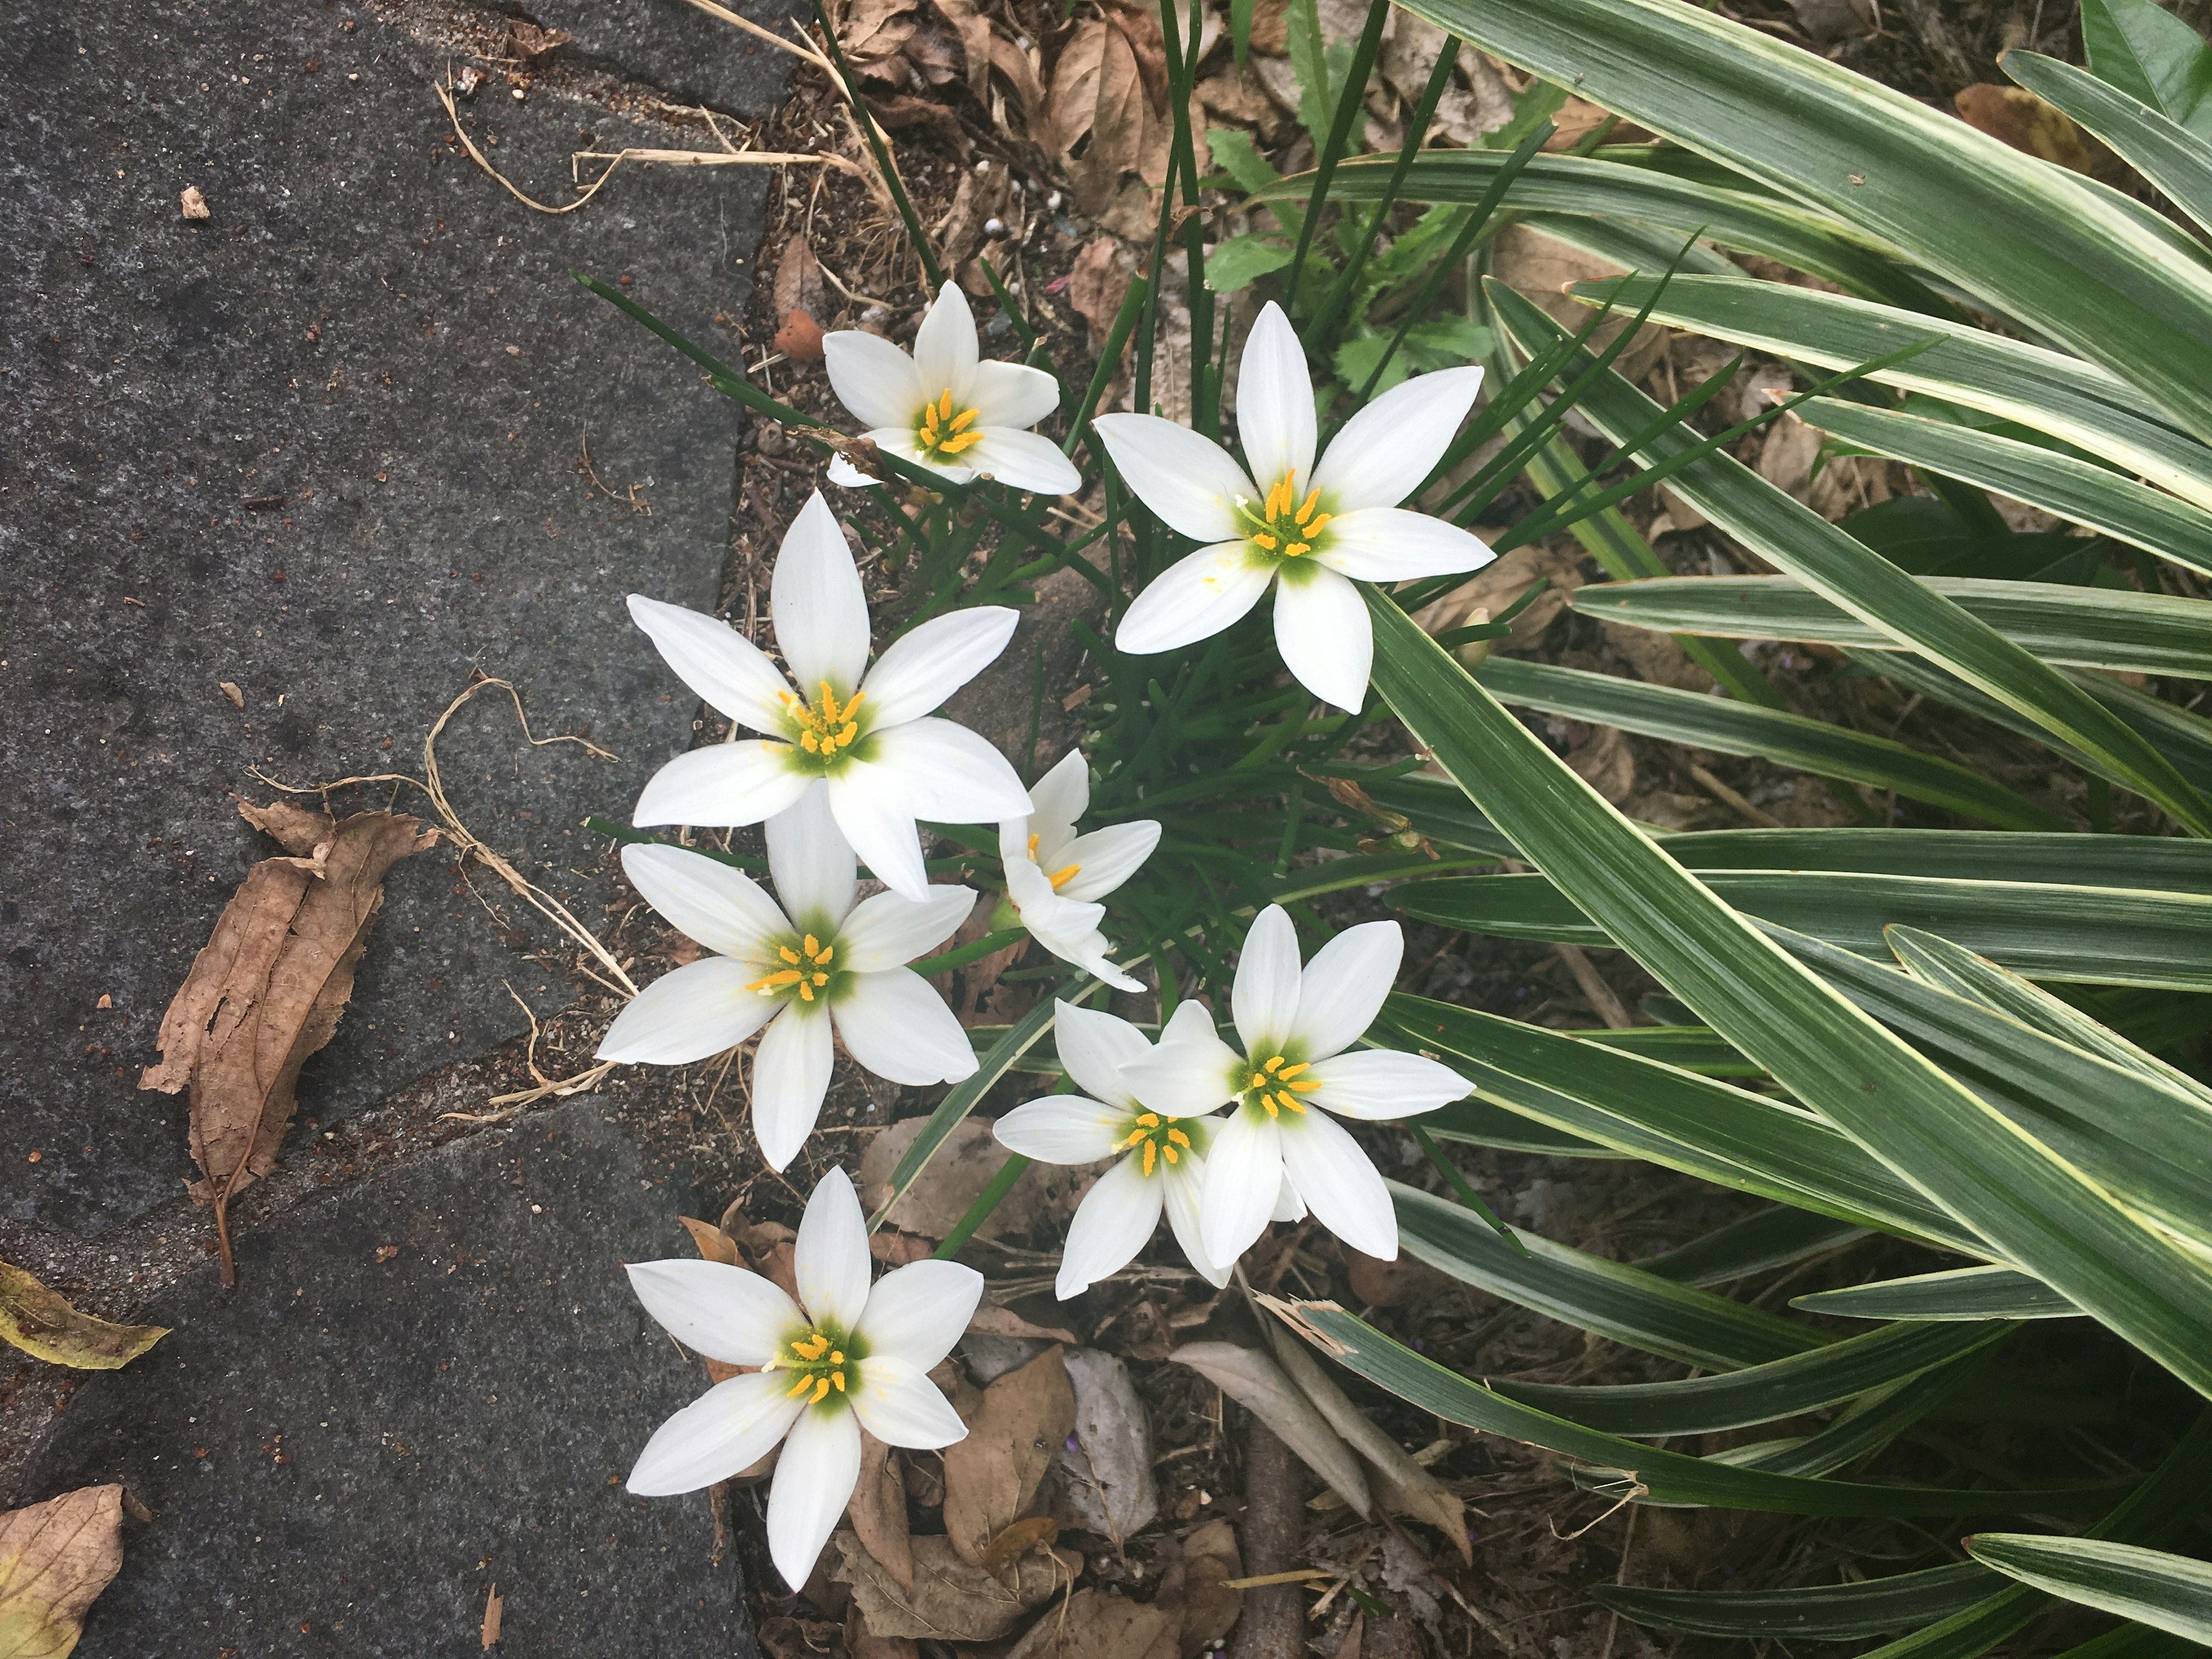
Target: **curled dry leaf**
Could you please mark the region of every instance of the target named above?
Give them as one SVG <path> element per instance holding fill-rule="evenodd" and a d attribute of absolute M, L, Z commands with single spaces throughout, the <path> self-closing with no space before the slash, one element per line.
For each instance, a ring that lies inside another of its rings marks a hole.
<path fill-rule="evenodd" d="M 495 1583 L 489 1587 L 481 1622 L 480 1635 L 481 1650 L 487 1651 L 498 1644 L 501 1639 L 504 1600 Z"/>
<path fill-rule="evenodd" d="M 1303 1343 L 1277 1319 L 1261 1319 L 1272 1352 L 1286 1375 L 1368 1468 L 1371 1491 L 1387 1510 L 1422 1521 L 1441 1531 L 1471 1565 L 1472 1559 L 1462 1501 L 1423 1468 L 1351 1401 Z"/>
<path fill-rule="evenodd" d="M 1372 1515 L 1372 1497 L 1364 1469 L 1358 1456 L 1269 1353 L 1226 1342 L 1211 1341 L 1184 1345 L 1168 1357 L 1197 1370 L 1255 1416 L 1364 1518 Z"/>
<path fill-rule="evenodd" d="M 819 1659 L 837 1650 L 841 1634 L 837 1624 L 781 1615 L 763 1620 L 756 1633 L 760 1649 L 771 1659 Z"/>
<path fill-rule="evenodd" d="M 847 1514 L 861 1545 L 903 1593 L 913 1594 L 915 1569 L 907 1517 L 907 1496 L 902 1462 L 885 1443 L 862 1431 L 860 1475 Z"/>
<path fill-rule="evenodd" d="M 839 41 L 848 64 L 859 76 L 895 85 L 905 82 L 908 74 L 902 58 L 903 49 L 919 25 L 916 0 L 858 0 L 848 9 Z"/>
<path fill-rule="evenodd" d="M 1185 1659 L 1194 1659 L 1212 1649 L 1235 1626 L 1243 1608 L 1243 1591 L 1230 1583 L 1244 1576 L 1235 1529 L 1225 1517 L 1216 1517 L 1189 1534 L 1162 1573 L 1157 1601 L 1181 1607 L 1181 1650 Z"/>
<path fill-rule="evenodd" d="M 965 1563 L 980 1564 L 989 1542 L 1029 1510 L 1042 1480 L 1075 1425 L 1075 1401 L 1062 1351 L 1058 1346 L 991 1383 L 966 1419 L 969 1433 L 942 1452 L 945 1491 L 943 1514 L 951 1547 Z"/>
<path fill-rule="evenodd" d="M 2085 175 L 2097 173 L 2097 158 L 2082 131 L 2069 116 L 2024 88 L 1983 83 L 1967 86 L 1954 95 L 1954 106 L 1960 118 L 1972 127 L 2018 150 Z"/>
<path fill-rule="evenodd" d="M 27 1271 L 0 1261 L 0 1340 L 47 1362 L 82 1370 L 117 1370 L 147 1351 L 168 1331 L 166 1328 L 115 1324 L 81 1312 Z"/>
<path fill-rule="evenodd" d="M 126 1496 L 119 1483 L 83 1488 L 0 1516 L 0 1655 L 31 1659 L 64 1659 L 77 1644 L 86 1612 L 118 1571 L 122 1559 L 120 1528 Z"/>
<path fill-rule="evenodd" d="M 1063 1607 L 1051 1607 L 1008 1653 L 1006 1659 L 1176 1659 L 1181 1650 L 1179 1619 L 1176 1611 L 1157 1601 L 1146 1604 L 1086 1589 L 1073 1595 Z"/>
<path fill-rule="evenodd" d="M 914 1539 L 915 1583 L 911 1595 L 901 1589 L 849 1531 L 839 1531 L 832 1540 L 839 1560 L 830 1569 L 830 1579 L 849 1587 L 868 1634 L 879 1638 L 917 1638 L 957 1643 L 989 1643 L 1010 1633 L 1030 1609 L 1042 1605 L 1081 1571 L 1081 1558 L 1033 1549 L 994 1573 L 961 1559 L 943 1536 L 927 1535 Z"/>
<path fill-rule="evenodd" d="M 1016 1339 L 1031 1339 L 1061 1343 L 1073 1346 L 1078 1340 L 1073 1334 L 1065 1328 L 1037 1325 L 1005 1308 L 986 1302 L 980 1304 L 967 1327 L 968 1333 Z"/>
<path fill-rule="evenodd" d="M 1081 249 L 1070 271 L 1066 292 L 1069 306 L 1086 322 L 1093 350 L 1103 349 L 1135 273 L 1137 259 L 1134 251 L 1118 238 L 1100 236 Z"/>
<path fill-rule="evenodd" d="M 397 860 L 436 844 L 439 835 L 411 817 L 383 811 L 357 813 L 341 822 L 285 801 L 264 811 L 241 801 L 240 814 L 283 844 L 291 856 L 264 860 L 247 873 L 165 1014 L 158 1039 L 163 1059 L 143 1073 L 138 1087 L 172 1093 L 190 1088 L 190 1150 L 204 1178 L 191 1188 L 194 1198 L 214 1207 L 225 1285 L 236 1282 L 228 1226 L 228 1204 L 243 1187 L 274 1169 L 276 1150 L 296 1106 L 295 1088 L 300 1066 L 332 1036 L 352 992 L 355 971 L 383 902 L 384 876 Z"/>
<path fill-rule="evenodd" d="M 978 1565 L 993 1572 L 1039 1544 L 1048 1548 L 1056 1542 L 1060 1529 L 1058 1522 L 1050 1516 L 1030 1516 L 1013 1522 L 992 1540 L 982 1552 Z"/>
<path fill-rule="evenodd" d="M 1148 1413 L 1122 1361 L 1094 1349 L 1074 1348 L 1065 1353 L 1065 1364 L 1075 1396 L 1074 1445 L 1059 1454 L 1061 1513 L 1067 1524 L 1121 1542 L 1135 1534 L 1158 1515 L 1159 1507 L 1153 1469 L 1153 1438 Z"/>

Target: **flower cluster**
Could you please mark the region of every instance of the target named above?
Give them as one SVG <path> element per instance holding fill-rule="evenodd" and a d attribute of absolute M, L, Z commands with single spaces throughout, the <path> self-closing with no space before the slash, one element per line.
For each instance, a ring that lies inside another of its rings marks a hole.
<path fill-rule="evenodd" d="M 762 827 L 772 894 L 728 858 L 653 840 L 624 847 L 623 869 L 650 906 L 709 953 L 651 982 L 613 1021 L 598 1051 L 606 1061 L 688 1065 L 756 1039 L 750 1096 L 763 1158 L 779 1171 L 796 1158 L 821 1112 L 839 1042 L 862 1068 L 900 1085 L 956 1082 L 978 1069 L 969 1036 L 924 973 L 975 909 L 970 888 L 930 882 L 920 823 L 996 825 L 1005 890 L 993 917 L 1123 993 L 1146 988 L 1113 960 L 1103 902 L 1153 855 L 1163 826 L 1133 818 L 1083 830 L 1092 781 L 1079 748 L 1028 787 L 995 747 L 937 711 L 1005 650 L 1019 621 L 1014 610 L 978 605 L 920 623 L 875 654 L 864 586 L 842 526 L 817 492 L 785 534 L 771 577 L 771 627 L 782 664 L 716 617 L 634 595 L 629 611 L 677 676 L 732 723 L 732 740 L 678 755 L 649 780 L 634 810 L 636 826 Z M 1165 1218 L 1194 1269 L 1218 1287 L 1272 1220 L 1310 1215 L 1360 1252 L 1395 1258 L 1396 1220 L 1383 1179 L 1339 1120 L 1404 1119 L 1463 1097 L 1466 1081 L 1434 1060 L 1355 1045 L 1382 1008 L 1403 951 L 1395 921 L 1349 927 L 1304 962 L 1291 915 L 1273 905 L 1255 917 L 1236 963 L 1231 1042 L 1201 1002 L 1181 1000 L 1157 1034 L 1073 1000 L 1055 1005 L 1055 1043 L 1073 1091 L 1026 1102 L 997 1120 L 995 1135 L 1012 1152 L 1059 1165 L 1105 1164 L 1072 1218 L 1055 1287 L 1065 1299 L 1122 1270 Z M 1274 632 L 1285 665 L 1314 695 L 1356 713 L 1365 700 L 1372 637 L 1353 580 L 1383 581 L 1474 568 L 1490 555 L 1471 535 L 1398 506 L 1434 470 L 1478 392 L 1480 370 L 1448 371 L 1407 381 L 1351 419 L 1319 459 L 1312 385 L 1286 318 L 1268 305 L 1245 348 L 1238 398 L 1245 465 L 1200 434 L 1149 415 L 1102 416 L 1096 429 L 1128 487 L 1169 526 L 1204 544 L 1137 595 L 1115 636 L 1126 652 L 1168 651 L 1230 627 L 1274 587 Z M 645 1495 L 690 1492 L 779 1457 L 767 1510 L 771 1556 L 794 1589 L 805 1581 L 855 1487 L 864 1429 L 889 1445 L 942 1448 L 966 1431 L 927 1373 L 965 1329 L 983 1285 L 971 1268 L 930 1260 L 870 1279 L 869 1232 L 848 1177 L 832 1168 L 809 1200 L 794 1249 L 795 1298 L 760 1275 L 708 1261 L 647 1261 L 629 1269 L 641 1302 L 679 1340 L 738 1372 L 668 1420 L 641 1453 L 629 1484 Z M 965 296 L 947 283 L 921 325 L 911 356 L 866 332 L 824 337 L 830 384 L 880 450 L 963 486 L 978 481 L 1060 495 L 1081 485 L 1066 454 L 1029 428 L 1058 406 L 1058 384 L 1037 368 L 981 360 Z M 841 457 L 829 479 L 854 489 L 877 483 Z M 862 865 L 884 889 L 860 896 Z"/>

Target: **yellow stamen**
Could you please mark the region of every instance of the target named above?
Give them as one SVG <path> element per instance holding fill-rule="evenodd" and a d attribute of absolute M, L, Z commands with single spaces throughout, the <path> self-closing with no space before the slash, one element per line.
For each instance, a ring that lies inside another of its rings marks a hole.
<path fill-rule="evenodd" d="M 1079 873 L 1081 866 L 1078 864 L 1070 864 L 1048 877 L 1049 884 L 1056 893 Z"/>
<path fill-rule="evenodd" d="M 1032 832 L 1028 838 L 1027 848 L 1027 856 L 1034 862 L 1040 843 L 1041 837 L 1039 834 Z"/>
<path fill-rule="evenodd" d="M 1285 1107 L 1302 1114 L 1306 1110 L 1303 1103 L 1293 1095 L 1287 1093 L 1279 1093 L 1276 1097 Z"/>
<path fill-rule="evenodd" d="M 806 1391 L 813 1379 L 810 1376 L 802 1375 L 794 1385 L 787 1394 L 787 1398 L 793 1398 Z"/>
<path fill-rule="evenodd" d="M 749 984 L 745 988 L 754 992 L 768 992 L 798 981 L 800 976 L 798 969 L 785 969 L 768 975 Z"/>
<path fill-rule="evenodd" d="M 952 415 L 953 403 L 952 392 L 948 386 L 942 393 L 938 412 L 940 419 L 949 420 Z"/>
<path fill-rule="evenodd" d="M 1310 543 L 1300 541 L 1291 543 L 1284 550 L 1285 556 L 1293 558 L 1301 556 L 1311 550 Z"/>
<path fill-rule="evenodd" d="M 1143 1146 L 1143 1173 L 1148 1176 L 1154 1173 L 1157 1163 L 1158 1152 L 1158 1144 L 1148 1139 Z"/>
<path fill-rule="evenodd" d="M 1275 1073 L 1285 1065 L 1285 1057 L 1279 1054 L 1267 1061 L 1263 1068 L 1265 1072 L 1271 1074 Z"/>
<path fill-rule="evenodd" d="M 1297 522 L 1302 526 L 1306 525 L 1316 507 L 1321 489 L 1316 487 L 1310 491 L 1294 516 Z"/>
<path fill-rule="evenodd" d="M 1140 1115 L 1134 1120 L 1135 1123 L 1147 1129 L 1157 1127 L 1161 1121 L 1156 1114 L 1146 1112 Z"/>
<path fill-rule="evenodd" d="M 823 948 L 814 953 L 816 962 L 817 965 L 826 967 L 832 963 L 834 957 L 834 946 Z"/>
<path fill-rule="evenodd" d="M 802 943 L 804 953 L 809 958 L 817 957 L 821 949 L 819 942 L 816 936 L 810 933 L 804 935 Z"/>
<path fill-rule="evenodd" d="M 1180 1155 L 1174 1146 L 1170 1146 L 1163 1148 L 1164 1154 L 1166 1160 L 1171 1166 L 1179 1161 Z"/>
<path fill-rule="evenodd" d="M 1175 1146 L 1188 1148 L 1191 1144 L 1188 1136 L 1180 1129 L 1170 1127 L 1168 1133 L 1168 1140 Z M 1170 1158 L 1175 1155 L 1170 1152 Z"/>
<path fill-rule="evenodd" d="M 1255 532 L 1250 538 L 1254 544 L 1268 551 L 1275 551 L 1279 544 L 1276 538 L 1266 532 Z"/>
<path fill-rule="evenodd" d="M 1316 1090 L 1322 1085 L 1319 1080 L 1308 1079 L 1298 1081 L 1289 1082 L 1288 1088 L 1301 1093 Z"/>
<path fill-rule="evenodd" d="M 846 1358 L 842 1351 L 833 1351 L 830 1356 L 831 1363 L 835 1365 L 842 1366 L 846 1362 Z"/>
<path fill-rule="evenodd" d="M 957 434 L 962 431 L 978 418 L 979 410 L 972 408 L 964 411 L 952 420 L 950 428 L 951 431 Z"/>
<path fill-rule="evenodd" d="M 781 959 L 788 963 L 797 965 L 801 959 L 799 954 L 788 945 L 779 947 L 778 953 Z"/>
<path fill-rule="evenodd" d="M 823 1376 L 814 1379 L 816 1386 L 813 1399 L 808 1403 L 817 1405 L 822 1402 L 830 1390 L 831 1384 L 829 1377 Z"/>
<path fill-rule="evenodd" d="M 831 1373 L 830 1380 L 834 1385 L 837 1392 L 843 1394 L 846 1390 L 846 1382 L 843 1371 L 840 1370 Z"/>
<path fill-rule="evenodd" d="M 809 731 L 803 734 L 800 740 L 802 747 L 809 753 L 819 752 L 819 740 L 814 732 Z"/>
<path fill-rule="evenodd" d="M 799 984 L 799 991 L 803 1001 L 809 1003 L 815 1000 L 815 989 L 811 984 L 801 979 Z"/>
<path fill-rule="evenodd" d="M 1273 1097 L 1270 1096 L 1263 1095 L 1259 1097 L 1261 1104 L 1265 1108 L 1271 1118 L 1279 1117 L 1279 1109 Z"/>
<path fill-rule="evenodd" d="M 1287 1079 L 1295 1077 L 1309 1069 L 1312 1062 L 1303 1062 L 1285 1066 L 1279 1074 L 1281 1078 Z M 1279 1064 L 1282 1058 L 1279 1056 L 1273 1064 Z"/>
<path fill-rule="evenodd" d="M 1255 1073 L 1250 1076 L 1247 1085 L 1248 1089 L 1261 1089 L 1268 1085 L 1271 1079 L 1261 1073 Z"/>

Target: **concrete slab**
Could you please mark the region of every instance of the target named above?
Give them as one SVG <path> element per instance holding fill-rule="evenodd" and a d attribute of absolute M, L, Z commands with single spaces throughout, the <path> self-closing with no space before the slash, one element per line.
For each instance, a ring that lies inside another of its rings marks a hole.
<path fill-rule="evenodd" d="M 150 1525 L 127 1525 L 124 1567 L 89 1617 L 78 1659 L 191 1659 L 341 1653 L 411 1659 L 477 1654 L 485 1596 L 495 1582 L 505 1602 L 502 1652 L 565 1659 L 623 1654 L 752 1655 L 734 1556 L 716 1568 L 706 1498 L 635 1499 L 617 1483 L 655 1426 L 704 1387 L 703 1374 L 643 1316 L 619 1264 L 684 1251 L 684 1175 L 642 1158 L 599 1098 L 583 1097 L 463 1141 L 241 1243 L 240 1288 L 226 1294 L 206 1270 L 146 1310 L 173 1334 L 126 1370 L 89 1375 L 22 1482 L 27 1495 L 118 1479 L 155 1512 Z"/>
<path fill-rule="evenodd" d="M 576 826 L 587 811 L 621 814 L 651 770 L 689 741 L 692 702 L 627 625 L 624 592 L 711 605 L 726 544 L 736 419 L 664 346 L 568 279 L 571 267 L 616 279 L 686 331 L 708 337 L 745 296 L 767 177 L 738 169 L 631 169 L 579 213 L 554 218 L 524 208 L 464 156 L 430 88 L 471 42 L 503 39 L 503 15 L 416 4 L 386 14 L 330 0 L 248 7 L 158 0 L 103 12 L 0 0 L 0 234 L 31 265 L 0 293 L 0 1214 L 90 1234 L 174 1197 L 186 1173 L 181 1103 L 135 1091 L 164 1006 L 246 867 L 274 849 L 236 819 L 232 792 L 270 798 L 254 769 L 293 783 L 422 769 L 422 735 L 477 670 L 514 681 L 539 734 L 582 731 L 620 758 L 526 744 L 504 697 L 479 696 L 443 745 L 444 775 L 465 821 L 591 915 L 605 896 L 585 876 L 601 848 Z M 568 996 L 558 979 L 521 955 L 532 914 L 473 878 L 507 929 L 440 854 L 400 866 L 350 1013 L 302 1085 L 302 1112 L 327 1119 L 523 1030 L 508 984 L 545 1009 Z M 625 31 L 581 72 L 546 59 L 520 101 L 498 72 L 463 106 L 463 120 L 518 185 L 562 201 L 574 149 L 699 145 L 707 135 L 670 97 L 608 73 L 654 44 L 652 20 L 631 0 Z M 774 98 L 786 60 L 726 30 L 735 66 L 717 87 L 757 113 Z M 689 27 L 697 14 L 668 0 L 654 14 Z M 201 191 L 210 216 L 184 217 L 185 189 Z"/>

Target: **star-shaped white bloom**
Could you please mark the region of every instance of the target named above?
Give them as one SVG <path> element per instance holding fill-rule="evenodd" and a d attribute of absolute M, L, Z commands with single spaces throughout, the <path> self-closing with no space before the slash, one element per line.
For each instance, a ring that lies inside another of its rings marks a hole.
<path fill-rule="evenodd" d="M 868 666 L 871 635 L 864 590 L 844 533 L 819 492 L 811 495 L 784 538 L 771 581 L 775 633 L 799 690 L 750 640 L 711 617 L 633 594 L 629 610 L 672 670 L 710 706 L 766 738 L 712 745 L 678 755 L 649 780 L 633 812 L 635 825 L 750 826 L 793 808 L 809 791 L 826 795 L 836 827 L 879 880 L 911 899 L 921 900 L 928 885 L 915 822 L 994 823 L 1028 810 L 1028 795 L 1006 757 L 979 735 L 930 713 L 999 656 L 1017 626 L 1019 612 L 1002 606 L 959 610 L 915 626 Z"/>
<path fill-rule="evenodd" d="M 1385 1261 L 1398 1254 L 1395 1214 L 1384 1182 L 1357 1141 L 1329 1115 L 1360 1120 L 1395 1120 L 1435 1109 L 1471 1092 L 1467 1080 L 1437 1061 L 1384 1048 L 1344 1052 L 1367 1030 L 1392 988 L 1403 951 L 1401 931 L 1395 921 L 1357 925 L 1334 938 L 1303 969 L 1295 928 L 1285 910 L 1271 905 L 1255 920 L 1238 962 L 1231 1001 L 1242 1054 L 1221 1040 L 1210 1018 L 1171 1024 L 1152 1055 L 1124 1064 L 1121 1077 L 1140 1103 L 1164 1115 L 1192 1115 L 1233 1101 L 1238 1107 L 1212 1137 L 1200 1206 L 1202 1246 L 1210 1261 L 1232 1262 L 1255 1241 L 1285 1199 L 1285 1182 L 1323 1224 L 1355 1249 Z"/>
<path fill-rule="evenodd" d="M 684 848 L 635 843 L 623 849 L 624 872 L 654 909 L 681 931 L 717 953 L 679 968 L 651 983 L 618 1014 L 597 1050 L 598 1059 L 628 1063 L 686 1065 L 731 1048 L 765 1026 L 752 1066 L 752 1116 L 763 1160 L 778 1170 L 788 1164 L 812 1129 L 832 1074 L 835 1032 L 861 1067 L 896 1084 L 916 1085 L 958 1080 L 975 1073 L 977 1063 L 968 1036 L 936 991 L 905 964 L 949 939 L 970 913 L 977 895 L 963 886 L 929 885 L 921 902 L 886 891 L 854 905 L 855 860 L 817 793 L 766 826 L 769 864 L 781 907 L 742 872 Z"/>
<path fill-rule="evenodd" d="M 1042 369 L 1009 362 L 980 361 L 977 333 L 967 298 L 956 283 L 947 281 L 918 327 L 912 356 L 880 337 L 861 331 L 835 331 L 823 337 L 827 373 L 836 395 L 882 449 L 961 483 L 982 476 L 1018 489 L 1060 496 L 1080 489 L 1081 474 L 1051 441 L 1027 429 L 1054 411 L 1060 401 L 1058 383 Z M 839 456 L 831 460 L 826 477 L 834 483 L 853 488 L 878 483 Z"/>
<path fill-rule="evenodd" d="M 1474 404 L 1483 375 L 1480 368 L 1454 368 L 1414 377 L 1372 401 L 1345 423 L 1317 464 L 1315 397 L 1303 350 L 1285 313 L 1271 301 L 1263 309 L 1244 347 L 1237 394 L 1237 423 L 1249 472 L 1210 438 L 1167 420 L 1143 414 L 1099 415 L 1093 422 L 1127 486 L 1172 530 L 1206 544 L 1170 568 L 1135 598 L 1115 634 L 1118 648 L 1137 654 L 1165 652 L 1215 635 L 1240 620 L 1274 584 L 1274 632 L 1284 664 L 1314 696 L 1356 713 L 1365 698 L 1372 659 L 1371 621 L 1350 579 L 1386 583 L 1478 568 L 1493 556 L 1480 539 L 1448 522 L 1397 506 L 1426 478 Z"/>
<path fill-rule="evenodd" d="M 1204 1253 L 1200 1219 L 1208 1139 L 1221 1120 L 1198 1115 L 1179 1116 L 1146 1109 L 1128 1090 L 1121 1068 L 1155 1052 L 1140 1030 L 1123 1019 L 1062 1001 L 1056 1005 L 1054 1030 L 1059 1054 L 1069 1077 L 1088 1093 L 1051 1096 L 1020 1105 L 997 1120 L 994 1133 L 1005 1146 L 1039 1162 L 1077 1166 L 1124 1154 L 1091 1188 L 1078 1206 L 1064 1243 L 1055 1294 L 1066 1300 L 1124 1267 L 1148 1242 L 1164 1209 L 1178 1243 L 1195 1269 L 1217 1287 L 1228 1282 L 1231 1258 L 1217 1263 Z M 1164 1038 L 1194 1021 L 1211 1031 L 1211 1021 L 1200 1006 L 1186 1000 L 1170 1020 Z"/>
<path fill-rule="evenodd" d="M 1142 866 L 1158 843 L 1162 826 L 1155 820 L 1135 820 L 1077 836 L 1074 826 L 1088 806 L 1090 782 L 1086 758 L 1076 749 L 1062 758 L 1029 793 L 1029 811 L 1000 824 L 1000 844 L 1010 900 L 1027 930 L 1056 957 L 1078 964 L 1115 988 L 1130 992 L 1145 988 L 1108 960 L 1112 947 L 1099 927 L 1105 912 L 1098 900 L 1119 888 Z"/>
<path fill-rule="evenodd" d="M 672 1495 L 702 1489 L 751 1467 L 783 1443 L 767 1504 L 767 1530 L 772 1559 L 794 1591 L 803 1585 L 855 1489 L 861 1457 L 861 1429 L 890 1446 L 937 1449 L 965 1438 L 966 1426 L 927 1374 L 959 1339 L 980 1300 L 985 1281 L 974 1269 L 950 1261 L 921 1261 L 887 1273 L 872 1285 L 866 1224 L 848 1177 L 834 1167 L 814 1190 L 796 1235 L 793 1264 L 799 1303 L 767 1279 L 734 1266 L 702 1260 L 664 1260 L 629 1265 L 631 1285 L 649 1314 L 686 1347 L 727 1364 L 762 1368 L 721 1382 L 665 1422 L 641 1454 L 627 1483 L 640 1496 Z"/>

